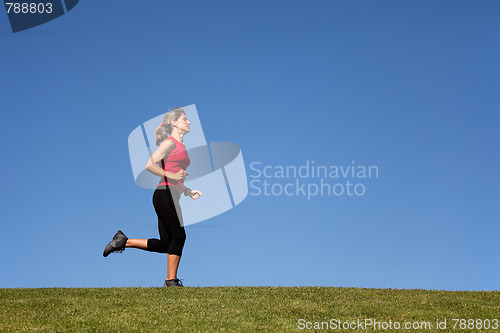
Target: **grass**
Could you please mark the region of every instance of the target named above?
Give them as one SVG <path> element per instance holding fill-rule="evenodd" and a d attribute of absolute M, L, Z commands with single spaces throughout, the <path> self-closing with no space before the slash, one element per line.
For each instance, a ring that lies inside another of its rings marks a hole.
<path fill-rule="evenodd" d="M 398 322 L 429 321 L 432 328 L 425 330 L 405 330 L 409 332 L 431 331 L 448 332 L 499 332 L 499 329 L 477 329 L 473 330 L 453 328 L 452 318 L 477 319 L 500 319 L 500 292 L 467 292 L 415 290 L 369 289 L 320 287 L 220 287 L 200 288 L 187 287 L 183 288 L 140 288 L 44 289 L 0 289 L 0 332 L 202 332 L 298 332 L 315 330 L 299 329 L 299 318 L 309 322 L 328 322 L 332 319 L 351 322 L 359 320 L 372 319 L 381 323 Z M 367 327 L 363 330 L 353 329 L 328 329 L 324 326 L 323 331 L 337 332 L 370 331 L 406 331 Z M 436 330 L 436 319 L 442 320 L 447 319 L 447 329 Z"/>

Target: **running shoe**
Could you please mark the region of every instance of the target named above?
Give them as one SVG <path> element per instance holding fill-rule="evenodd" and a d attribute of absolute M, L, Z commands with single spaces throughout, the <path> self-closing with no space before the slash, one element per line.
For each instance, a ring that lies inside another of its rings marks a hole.
<path fill-rule="evenodd" d="M 112 241 L 108 243 L 108 244 L 105 248 L 103 254 L 104 257 L 106 257 L 111 253 L 119 251 L 120 253 L 124 251 L 126 243 L 128 239 L 125 235 L 121 230 L 118 230 L 114 236 Z"/>
<path fill-rule="evenodd" d="M 163 286 L 164 287 L 183 287 L 183 285 L 180 279 L 174 278 L 176 279 L 166 280 Z"/>

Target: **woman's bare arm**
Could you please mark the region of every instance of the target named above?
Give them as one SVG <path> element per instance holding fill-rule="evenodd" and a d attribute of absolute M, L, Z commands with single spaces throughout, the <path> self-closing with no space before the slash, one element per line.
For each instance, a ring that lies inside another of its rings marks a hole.
<path fill-rule="evenodd" d="M 162 160 L 166 159 L 175 146 L 174 140 L 168 139 L 164 140 L 151 156 L 148 161 L 145 168 L 152 173 L 157 176 L 162 177 L 166 177 L 175 180 L 182 180 L 187 176 L 187 172 L 185 170 L 181 170 L 175 174 L 164 170 L 158 165 Z"/>

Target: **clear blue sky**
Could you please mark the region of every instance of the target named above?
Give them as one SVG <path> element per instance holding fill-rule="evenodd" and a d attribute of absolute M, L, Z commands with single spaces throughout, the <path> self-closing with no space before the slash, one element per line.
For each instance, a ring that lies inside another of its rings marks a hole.
<path fill-rule="evenodd" d="M 152 191 L 136 187 L 129 161 L 127 137 L 136 126 L 176 105 L 196 104 L 208 141 L 226 141 L 240 144 L 249 176 L 252 161 L 268 165 L 303 165 L 307 160 L 324 165 L 378 165 L 380 177 L 366 181 L 366 195 L 358 197 L 251 196 L 231 211 L 187 228 L 187 240 L 179 272 L 186 286 L 295 286 L 305 285 L 462 290 L 499 290 L 499 151 L 500 3 L 496 1 L 150 1 L 107 1 L 98 3 L 82 0 L 72 11 L 53 21 L 25 32 L 11 34 L 6 12 L 0 13 L 1 113 L 1 224 L 0 287 L 72 287 L 161 286 L 165 278 L 166 256 L 130 249 L 103 259 L 102 250 L 118 228 L 134 239 L 157 236 L 157 221 L 151 201 Z"/>

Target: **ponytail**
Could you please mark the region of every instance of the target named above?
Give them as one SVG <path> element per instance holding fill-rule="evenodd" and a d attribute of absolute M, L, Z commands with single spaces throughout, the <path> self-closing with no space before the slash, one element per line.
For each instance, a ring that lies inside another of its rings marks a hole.
<path fill-rule="evenodd" d="M 155 131 L 156 141 L 156 145 L 159 146 L 168 136 L 164 129 L 164 124 L 162 123 Z"/>

